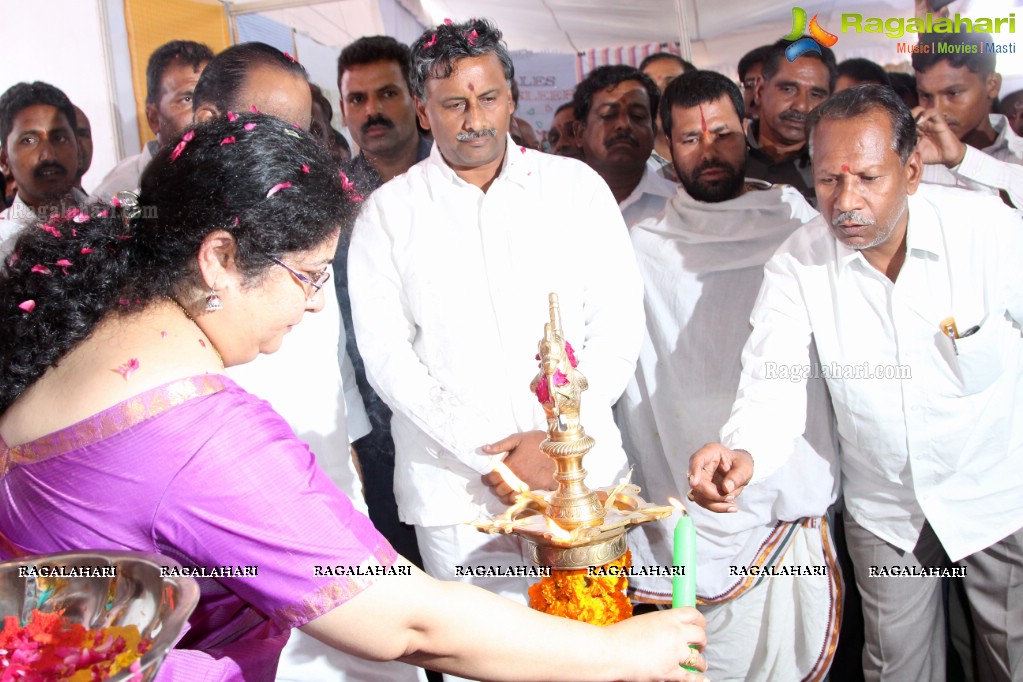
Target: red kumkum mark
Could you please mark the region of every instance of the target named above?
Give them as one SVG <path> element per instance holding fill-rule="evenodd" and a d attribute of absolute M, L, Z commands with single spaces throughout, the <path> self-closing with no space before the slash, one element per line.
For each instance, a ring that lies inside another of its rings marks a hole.
<path fill-rule="evenodd" d="M 841 168 L 842 172 L 846 173 L 850 173 L 851 171 L 850 166 L 847 164 L 842 164 Z"/>

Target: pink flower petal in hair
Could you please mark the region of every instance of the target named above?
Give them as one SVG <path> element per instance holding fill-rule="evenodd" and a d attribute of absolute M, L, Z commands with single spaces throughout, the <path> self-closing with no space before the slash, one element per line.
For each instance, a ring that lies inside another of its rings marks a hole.
<path fill-rule="evenodd" d="M 436 44 L 437 40 L 436 32 L 431 35 L 431 39 L 424 44 L 424 48 L 428 48 L 432 47 Z"/>
<path fill-rule="evenodd" d="M 284 189 L 290 188 L 292 185 L 289 180 L 281 183 L 279 183 L 273 186 L 267 193 L 266 198 L 269 198 L 278 192 Z"/>
<path fill-rule="evenodd" d="M 250 109 L 251 113 L 255 114 L 259 114 L 261 113 L 259 109 L 254 105 L 250 105 Z"/>
<path fill-rule="evenodd" d="M 258 124 L 254 122 L 250 122 L 245 124 L 244 124 L 243 128 L 247 131 L 250 131 L 254 129 L 257 125 Z"/>
<path fill-rule="evenodd" d="M 230 136 L 222 139 L 220 143 L 221 146 L 232 144 L 236 142 L 236 138 L 234 136 Z"/>
<path fill-rule="evenodd" d="M 104 218 L 109 216 L 109 210 L 105 209 L 104 209 L 97 213 L 97 217 Z"/>
<path fill-rule="evenodd" d="M 41 264 L 35 264 L 31 269 L 31 273 L 44 274 L 51 274 L 51 271 L 45 266 Z"/>
<path fill-rule="evenodd" d="M 176 160 L 183 152 L 187 145 L 194 137 L 194 131 L 190 130 L 183 135 L 180 142 L 175 147 L 170 156 L 171 161 Z"/>
<path fill-rule="evenodd" d="M 45 231 L 55 237 L 60 238 L 62 237 L 62 233 L 54 227 L 48 224 L 43 224 L 39 227 Z"/>
<path fill-rule="evenodd" d="M 342 181 L 342 189 L 349 192 L 355 189 L 355 184 L 347 176 L 343 171 L 339 171 L 339 176 Z"/>
<path fill-rule="evenodd" d="M 110 202 L 112 206 L 117 207 L 121 207 L 122 203 L 116 195 L 112 197 Z"/>
<path fill-rule="evenodd" d="M 36 302 L 31 299 L 19 303 L 18 307 L 22 310 L 29 313 L 33 312 L 36 307 Z"/>
<path fill-rule="evenodd" d="M 351 194 L 350 197 L 351 200 L 356 203 L 363 202 L 364 198 L 362 195 L 358 194 Z"/>
<path fill-rule="evenodd" d="M 283 51 L 284 56 L 289 59 L 292 63 L 296 63 L 297 62 L 296 58 L 289 53 L 289 52 L 285 51 L 284 53 Z"/>
<path fill-rule="evenodd" d="M 453 23 L 452 19 L 448 18 L 444 18 L 443 23 L 446 25 L 453 25 Z"/>
<path fill-rule="evenodd" d="M 94 249 L 87 247 L 83 247 L 81 250 L 81 254 L 86 255 L 93 253 Z"/>
<path fill-rule="evenodd" d="M 236 121 L 239 117 L 237 114 L 231 111 L 227 111 L 227 117 L 230 122 L 232 122 Z"/>
<path fill-rule="evenodd" d="M 139 369 L 139 362 L 137 358 L 130 358 L 128 362 L 119 366 L 116 371 L 123 377 L 125 381 L 128 381 L 133 373 Z"/>
<path fill-rule="evenodd" d="M 470 45 L 475 46 L 477 40 L 479 36 L 478 32 L 475 29 L 465 36 Z"/>
<path fill-rule="evenodd" d="M 301 168 L 302 172 L 307 174 L 310 173 L 310 169 L 308 165 L 307 164 L 303 164 Z"/>
<path fill-rule="evenodd" d="M 64 275 L 68 274 L 67 268 L 73 265 L 69 260 L 65 259 L 61 259 L 57 261 L 54 264 L 62 268 Z"/>

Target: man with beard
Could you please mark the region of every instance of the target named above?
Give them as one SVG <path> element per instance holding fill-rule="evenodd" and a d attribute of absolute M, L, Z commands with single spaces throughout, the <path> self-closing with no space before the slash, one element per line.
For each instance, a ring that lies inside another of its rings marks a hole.
<path fill-rule="evenodd" d="M 763 62 L 761 79 L 757 84 L 755 99 L 759 104 L 759 118 L 748 126 L 747 140 L 750 148 L 747 169 L 747 176 L 778 184 L 787 184 L 796 187 L 812 204 L 815 200 L 811 165 L 808 150 L 805 124 L 808 114 L 828 97 L 833 90 L 838 73 L 833 52 L 828 47 L 820 47 L 821 52 L 809 51 L 790 62 L 785 51 L 794 41 L 782 39 L 773 44 Z"/>
<path fill-rule="evenodd" d="M 361 152 L 343 168 L 359 195 L 367 197 L 380 186 L 429 156 L 431 143 L 420 135 L 416 123 L 416 111 L 409 84 L 409 47 L 388 36 L 362 37 L 342 50 L 338 60 L 338 85 L 345 122 Z M 370 385 L 356 339 L 349 293 L 347 264 L 351 235 L 347 229 L 341 237 L 334 263 L 336 292 L 346 333 L 346 349 L 353 366 L 358 388 L 371 425 L 371 432 L 352 443 L 359 459 L 369 515 L 374 524 L 398 552 L 422 568 L 422 563 L 413 526 L 400 522 L 394 492 L 395 445 L 391 434 L 391 411 Z"/>
<path fill-rule="evenodd" d="M 946 636 L 941 576 L 961 580 L 969 599 L 977 650 L 975 680 L 1021 680 L 1023 633 L 1018 604 L 1023 563 L 1023 502 L 1017 486 L 1023 474 L 1023 337 L 1023 238 L 1018 213 L 993 196 L 959 189 L 922 185 L 916 121 L 892 89 L 868 84 L 840 92 L 815 111 L 808 122 L 821 215 L 789 238 L 768 261 L 760 294 L 751 316 L 753 331 L 743 351 L 741 378 L 730 418 L 721 431 L 722 442 L 705 446 L 690 458 L 689 474 L 695 500 L 712 511 L 735 511 L 788 460 L 807 419 L 806 376 L 815 373 L 811 351 L 817 350 L 837 420 L 846 535 L 863 604 L 866 640 L 862 661 L 866 679 L 945 680 Z"/>
<path fill-rule="evenodd" d="M 88 197 L 74 187 L 78 162 L 78 150 L 75 133 L 76 119 L 73 105 L 62 91 L 51 85 L 38 81 L 31 83 L 17 83 L 0 96 L 0 172 L 13 177 L 17 187 L 17 193 L 11 206 L 0 213 L 0 258 L 5 257 L 11 250 L 18 234 L 24 228 L 46 220 L 52 213 L 63 213 L 73 208 L 82 208 Z"/>
<path fill-rule="evenodd" d="M 637 69 L 624 65 L 597 67 L 577 86 L 573 98 L 573 114 L 578 123 L 579 139 L 585 162 L 605 180 L 619 205 L 628 227 L 663 210 L 665 203 L 676 191 L 676 184 L 666 176 L 661 164 L 653 157 L 655 128 L 654 116 L 660 96 L 656 85 L 651 78 Z"/>
<path fill-rule="evenodd" d="M 817 214 L 794 188 L 744 178 L 747 152 L 743 129 L 743 100 L 739 89 L 729 78 L 709 70 L 685 73 L 669 85 L 660 104 L 661 125 L 671 141 L 675 168 L 684 188 L 669 201 L 663 216 L 640 221 L 630 232 L 644 283 L 647 332 L 634 379 L 616 408 L 624 443 L 643 493 L 650 499 L 684 498 L 689 490 L 685 464 L 689 455 L 705 443 L 715 441 L 728 418 L 739 380 L 741 350 L 749 332 L 748 319 L 763 278 L 763 265 L 784 240 Z M 838 575 L 776 575 L 759 584 L 750 584 L 750 569 L 784 571 L 786 567 L 832 564 L 830 534 L 824 517 L 837 494 L 837 451 L 832 432 L 832 419 L 822 380 L 809 381 L 810 416 L 790 464 L 748 494 L 748 502 L 737 514 L 719 515 L 693 505 L 688 508 L 697 529 L 697 592 L 708 627 L 708 675 L 716 680 L 800 680 L 826 674 L 839 628 L 832 604 L 840 603 L 841 581 Z M 643 525 L 654 557 L 637 559 L 653 565 L 671 565 L 674 518 Z M 641 601 L 671 604 L 671 578 L 636 576 L 629 580 Z"/>
<path fill-rule="evenodd" d="M 1023 140 L 1014 130 L 1006 116 L 990 112 L 1001 88 L 1002 78 L 996 71 L 996 54 L 983 48 L 993 42 L 989 33 L 965 33 L 950 34 L 922 34 L 920 38 L 928 53 L 914 53 L 912 58 L 921 106 L 914 110 L 920 133 L 920 153 L 925 164 L 923 182 L 964 188 L 998 195 L 1017 208 L 1023 207 Z"/>
<path fill-rule="evenodd" d="M 112 169 L 97 187 L 93 195 L 108 202 L 118 191 L 135 191 L 142 172 L 154 155 L 160 148 L 177 142 L 186 128 L 192 121 L 192 109 L 193 91 L 204 68 L 213 57 L 211 49 L 203 44 L 191 41 L 175 40 L 158 47 L 149 57 L 146 72 L 147 93 L 145 110 L 147 122 L 156 139 L 147 143 L 140 153 L 125 158 Z"/>

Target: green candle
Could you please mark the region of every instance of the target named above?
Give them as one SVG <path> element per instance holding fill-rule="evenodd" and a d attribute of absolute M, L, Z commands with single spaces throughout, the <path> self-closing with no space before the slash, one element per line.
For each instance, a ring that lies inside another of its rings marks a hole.
<path fill-rule="evenodd" d="M 696 607 L 696 581 L 695 576 L 696 554 L 696 538 L 695 529 L 690 516 L 683 511 L 674 529 L 673 559 L 674 566 L 681 567 L 683 575 L 673 575 L 673 592 L 672 607 L 686 606 Z"/>
<path fill-rule="evenodd" d="M 674 530 L 673 553 L 673 566 L 681 567 L 683 575 L 673 575 L 672 607 L 696 607 L 696 581 L 695 577 L 696 555 L 696 538 L 695 529 L 690 516 L 682 509 Z M 695 668 L 681 666 L 686 670 L 698 672 Z"/>

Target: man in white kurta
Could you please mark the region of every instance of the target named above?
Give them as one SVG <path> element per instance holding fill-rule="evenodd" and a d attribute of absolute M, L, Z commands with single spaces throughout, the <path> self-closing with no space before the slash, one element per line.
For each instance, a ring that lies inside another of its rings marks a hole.
<path fill-rule="evenodd" d="M 509 84 L 513 72 L 498 31 L 484 21 L 437 26 L 413 45 L 413 83 L 421 120 L 428 120 L 436 139 L 430 157 L 376 190 L 366 202 L 354 230 L 348 265 L 355 329 L 369 380 L 393 411 L 392 426 L 396 450 L 395 492 L 402 521 L 415 525 L 426 570 L 436 577 L 472 582 L 523 602 L 528 581 L 523 577 L 483 578 L 456 574 L 456 566 L 529 565 L 515 536 L 487 536 L 466 525 L 481 515 L 497 514 L 506 506 L 482 479 L 500 456 L 494 448 L 480 449 L 515 433 L 531 438 L 547 428 L 544 413 L 528 385 L 537 372 L 537 344 L 549 319 L 548 293 L 559 294 L 565 337 L 574 347 L 591 389 L 584 394 L 582 415 L 585 428 L 598 442 L 585 461 L 590 486 L 613 484 L 625 473 L 625 458 L 611 411 L 634 368 L 642 333 L 641 285 L 622 217 L 606 184 L 583 163 L 514 146 L 506 132 L 512 108 Z M 476 56 L 448 60 L 453 69 L 446 77 L 429 67 L 454 44 Z M 546 460 L 534 439 L 531 450 L 505 445 L 513 471 L 525 457 Z M 553 485 L 550 471 L 540 485 Z"/>
<path fill-rule="evenodd" d="M 690 478 L 700 502 L 721 511 L 738 505 L 785 463 L 806 420 L 804 380 L 779 380 L 778 369 L 806 367 L 814 347 L 825 366 L 843 370 L 827 376 L 840 440 L 846 533 L 862 600 L 867 635 L 862 663 L 868 680 L 944 680 L 945 640 L 940 576 L 963 580 L 976 632 L 978 680 L 1011 680 L 1022 676 L 1023 624 L 1020 619 L 1023 566 L 1023 502 L 1018 489 L 1023 473 L 1023 273 L 1023 233 L 1019 215 L 999 199 L 956 189 L 919 185 L 921 170 L 913 117 L 897 97 L 881 86 L 862 86 L 841 92 L 811 115 L 814 171 L 822 215 L 792 236 L 768 262 L 762 288 L 752 314 L 753 332 L 743 352 L 743 370 L 731 418 L 722 430 L 723 445 L 708 445 L 690 459 Z M 720 478 L 707 482 L 708 470 L 716 470 Z"/>
<path fill-rule="evenodd" d="M 743 179 L 746 155 L 742 132 L 742 96 L 737 86 L 722 75 L 706 71 L 684 74 L 670 84 L 663 95 L 671 107 L 671 118 L 662 124 L 672 146 L 675 168 L 684 186 L 668 204 L 662 217 L 646 220 L 631 228 L 631 235 L 644 284 L 647 331 L 634 378 L 616 409 L 625 445 L 645 497 L 662 503 L 667 497 L 686 499 L 688 458 L 705 443 L 714 441 L 728 418 L 739 381 L 741 350 L 750 333 L 749 316 L 763 277 L 763 266 L 782 242 L 818 214 L 795 188 Z M 811 415 L 787 466 L 762 485 L 745 493 L 740 511 L 734 514 L 716 514 L 693 504 L 686 504 L 697 531 L 697 593 L 708 627 L 708 675 L 717 680 L 800 680 L 827 672 L 837 634 L 841 587 L 825 517 L 838 492 L 837 450 L 824 383 L 819 378 L 809 381 Z M 671 564 L 674 518 L 642 526 L 650 539 L 654 565 Z M 632 577 L 639 600 L 671 604 L 670 577 Z M 782 575 L 757 575 L 766 570 Z"/>

